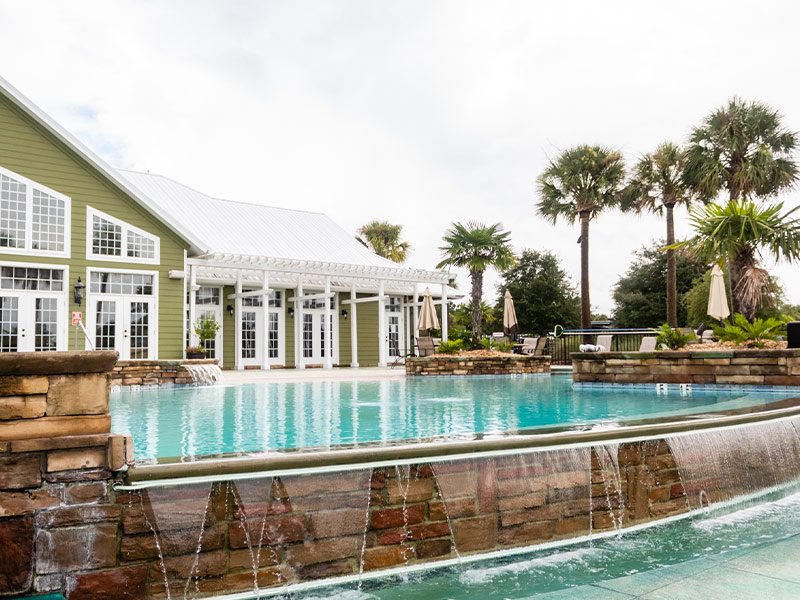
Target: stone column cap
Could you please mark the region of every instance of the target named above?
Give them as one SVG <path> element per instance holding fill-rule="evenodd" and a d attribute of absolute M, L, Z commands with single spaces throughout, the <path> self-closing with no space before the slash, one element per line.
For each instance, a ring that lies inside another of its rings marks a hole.
<path fill-rule="evenodd" d="M 60 374 L 99 373 L 108 372 L 112 370 L 119 356 L 117 351 L 57 351 L 55 352 L 36 352 L 4 353 L 0 354 L 0 376 L 19 375 L 43 375 Z"/>

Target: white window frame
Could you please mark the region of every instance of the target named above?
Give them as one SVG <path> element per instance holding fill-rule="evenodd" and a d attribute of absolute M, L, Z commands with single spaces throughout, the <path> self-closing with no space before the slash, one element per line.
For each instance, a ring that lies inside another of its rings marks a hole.
<path fill-rule="evenodd" d="M 86 327 L 92 337 L 95 329 L 95 314 L 90 308 L 90 302 L 95 302 L 99 299 L 129 297 L 125 294 L 107 294 L 91 292 L 91 273 L 96 272 L 101 273 L 103 272 L 153 276 L 153 294 L 149 296 L 143 294 L 141 298 L 152 301 L 154 319 L 152 323 L 153 327 L 152 338 L 154 342 L 153 351 L 147 359 L 120 359 L 124 360 L 158 360 L 159 339 L 159 272 L 142 270 L 113 268 L 86 267 L 86 285 L 85 299 L 86 311 Z"/>
<path fill-rule="evenodd" d="M 122 262 L 126 263 L 160 265 L 160 237 L 129 224 L 122 220 L 87 205 L 86 232 L 86 259 L 91 261 L 110 262 Z M 95 216 L 108 221 L 120 227 L 122 231 L 122 247 L 120 256 L 93 254 L 93 220 Z M 129 232 L 146 237 L 154 241 L 155 247 L 155 257 L 151 259 L 139 257 L 127 257 L 127 241 Z"/>
<path fill-rule="evenodd" d="M 71 198 L 48 187 L 38 183 L 6 168 L 0 166 L 0 174 L 17 180 L 26 185 L 25 248 L 0 247 L 0 254 L 69 258 L 71 254 Z M 65 202 L 64 229 L 64 251 L 33 249 L 33 192 L 34 188 Z"/>

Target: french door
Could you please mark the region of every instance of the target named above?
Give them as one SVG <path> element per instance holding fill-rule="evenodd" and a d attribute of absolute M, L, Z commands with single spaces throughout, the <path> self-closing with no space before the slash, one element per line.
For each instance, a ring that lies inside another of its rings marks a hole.
<path fill-rule="evenodd" d="M 404 345 L 401 333 L 403 327 L 402 314 L 401 298 L 397 297 L 391 297 L 386 300 L 385 309 L 385 329 L 386 333 L 385 342 L 387 346 L 387 351 L 386 356 L 393 360 L 398 357 L 398 353 L 402 352 Z"/>
<path fill-rule="evenodd" d="M 122 297 L 110 297 L 94 300 L 93 304 L 94 328 L 94 341 L 96 350 L 117 350 L 120 354 L 120 358 L 124 360 L 150 359 L 155 357 L 154 314 L 154 302 L 148 298 L 124 296 Z"/>
<path fill-rule="evenodd" d="M 24 352 L 66 350 L 65 306 L 63 294 L 27 293 L 10 293 L 0 290 L 0 352 Z"/>
<path fill-rule="evenodd" d="M 316 310 L 304 310 L 302 317 L 302 353 L 305 365 L 321 365 L 325 362 L 326 354 L 330 349 L 329 339 L 335 340 L 333 323 L 334 318 L 326 328 L 325 312 Z M 337 353 L 334 342 L 334 350 L 331 361 L 337 363 Z M 332 318 L 335 313 L 331 311 Z"/>
<path fill-rule="evenodd" d="M 284 365 L 284 318 L 281 310 L 269 308 L 266 313 L 268 321 L 266 334 L 268 343 L 265 348 L 264 339 L 265 332 L 264 325 L 264 306 L 243 306 L 241 316 L 241 348 L 240 365 L 245 366 L 263 366 L 263 354 L 266 350 L 269 366 L 279 366 Z"/>

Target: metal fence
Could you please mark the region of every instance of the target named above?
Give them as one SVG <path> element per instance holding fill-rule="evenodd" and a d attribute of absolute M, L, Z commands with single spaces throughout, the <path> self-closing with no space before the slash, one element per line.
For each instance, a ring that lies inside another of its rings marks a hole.
<path fill-rule="evenodd" d="M 652 329 L 593 329 L 589 330 L 566 330 L 557 337 L 552 334 L 548 334 L 548 340 L 544 353 L 551 357 L 551 365 L 571 365 L 570 353 L 579 351 L 579 346 L 586 343 L 597 344 L 597 336 L 612 336 L 610 351 L 621 351 L 634 352 L 639 350 L 643 338 L 656 335 Z"/>

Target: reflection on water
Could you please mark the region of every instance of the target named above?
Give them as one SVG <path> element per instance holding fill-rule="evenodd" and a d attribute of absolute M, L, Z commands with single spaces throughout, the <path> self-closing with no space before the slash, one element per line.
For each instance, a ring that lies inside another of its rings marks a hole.
<path fill-rule="evenodd" d="M 115 392 L 111 399 L 112 431 L 133 434 L 137 459 L 237 452 L 255 452 L 289 448 L 328 447 L 345 444 L 427 438 L 451 438 L 479 433 L 490 434 L 545 426 L 606 423 L 615 421 L 722 410 L 762 404 L 780 399 L 779 395 L 736 392 L 704 392 L 682 397 L 678 392 L 659 395 L 649 390 L 574 390 L 568 377 L 507 377 L 408 379 L 374 381 L 325 381 L 201 387 Z"/>

